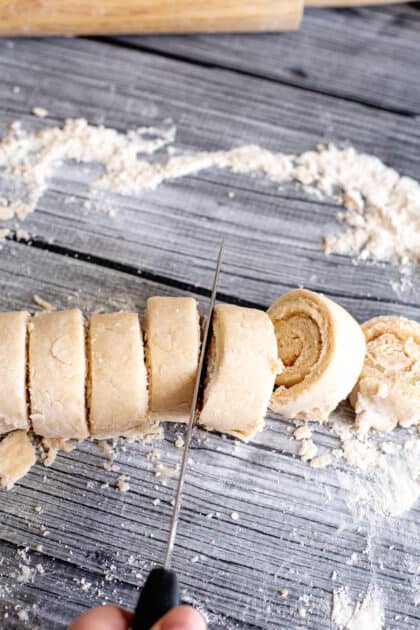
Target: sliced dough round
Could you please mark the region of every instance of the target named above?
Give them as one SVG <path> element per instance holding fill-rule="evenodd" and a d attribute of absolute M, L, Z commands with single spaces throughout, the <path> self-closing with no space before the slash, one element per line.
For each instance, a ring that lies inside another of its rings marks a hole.
<path fill-rule="evenodd" d="M 280 367 L 277 357 L 277 349 L 273 326 L 266 313 L 262 311 L 230 305 L 217 305 L 214 310 L 213 321 L 213 334 L 210 347 L 203 404 L 199 421 L 205 428 L 231 434 L 244 440 L 250 439 L 263 425 L 267 407 L 273 388 L 275 377 Z"/>
<path fill-rule="evenodd" d="M 356 412 L 356 423 L 361 434 L 366 434 L 371 428 L 383 432 L 391 431 L 398 424 L 406 427 L 420 423 L 420 323 L 399 316 L 380 316 L 365 322 L 362 327 L 367 343 L 367 353 L 360 378 L 350 397 L 350 401 Z"/>
<path fill-rule="evenodd" d="M 150 425 L 148 418 L 147 374 L 144 361 L 143 340 L 138 314 L 130 312 L 118 312 L 109 314 L 93 314 L 90 320 L 88 338 L 88 358 L 89 366 L 88 399 L 90 431 L 92 436 L 103 438 L 119 435 L 148 432 Z"/>
<path fill-rule="evenodd" d="M 26 431 L 22 430 L 18 430 L 10 433 L 0 442 L 0 485 L 9 491 L 16 482 L 27 474 L 36 461 L 36 455 L 34 447 L 31 442 Z"/>
<path fill-rule="evenodd" d="M 19 429 L 28 429 L 28 421 L 26 391 L 26 346 L 28 313 L 22 311 L 18 312 L 0 312 L 0 434 Z"/>
<path fill-rule="evenodd" d="M 274 325 L 277 341 L 279 358 L 283 361 L 284 369 L 276 378 L 276 388 L 271 399 L 270 408 L 275 412 L 290 418 L 308 419 L 322 422 L 351 391 L 362 369 L 366 347 L 363 332 L 358 324 L 345 309 L 322 295 L 302 289 L 293 290 L 278 298 L 267 312 Z"/>
<path fill-rule="evenodd" d="M 147 302 L 146 323 L 146 360 L 149 375 L 150 409 L 152 419 L 158 421 L 186 422 L 189 417 L 198 363 L 200 347 L 200 325 L 196 299 L 190 298 L 158 297 L 150 297 Z"/>
<path fill-rule="evenodd" d="M 37 313 L 29 324 L 29 376 L 31 419 L 34 432 L 46 438 L 67 438 L 83 439 L 88 435 L 85 404 L 86 363 L 84 323 L 81 311 L 77 309 L 73 310 Z"/>

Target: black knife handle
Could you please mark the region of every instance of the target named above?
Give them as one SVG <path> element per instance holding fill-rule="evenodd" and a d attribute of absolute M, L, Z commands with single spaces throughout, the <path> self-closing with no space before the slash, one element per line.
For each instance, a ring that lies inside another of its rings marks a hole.
<path fill-rule="evenodd" d="M 170 610 L 176 607 L 180 604 L 180 595 L 177 577 L 175 572 L 161 568 L 156 568 L 151 571 L 141 591 L 132 622 L 131 626 L 132 630 L 150 630 L 155 623 Z"/>

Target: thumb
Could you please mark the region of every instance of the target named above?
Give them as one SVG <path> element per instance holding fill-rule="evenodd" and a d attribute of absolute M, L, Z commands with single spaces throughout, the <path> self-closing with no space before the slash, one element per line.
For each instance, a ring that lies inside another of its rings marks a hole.
<path fill-rule="evenodd" d="M 190 606 L 180 606 L 170 611 L 158 622 L 153 626 L 152 630 L 207 630 L 207 625 L 202 616 Z"/>

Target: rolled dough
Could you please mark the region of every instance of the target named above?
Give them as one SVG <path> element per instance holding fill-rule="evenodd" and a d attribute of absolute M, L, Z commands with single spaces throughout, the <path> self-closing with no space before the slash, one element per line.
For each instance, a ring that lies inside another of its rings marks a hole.
<path fill-rule="evenodd" d="M 38 313 L 33 318 L 29 326 L 30 393 L 31 417 L 34 433 L 47 438 L 70 438 L 83 439 L 88 435 L 85 405 L 86 364 L 84 324 L 82 314 L 79 309 L 74 310 Z"/>
<path fill-rule="evenodd" d="M 217 305 L 214 310 L 213 321 L 213 335 L 211 341 L 203 403 L 199 421 L 205 428 L 231 434 L 244 440 L 250 439 L 257 431 L 263 427 L 264 417 L 273 388 L 276 375 L 281 367 L 277 357 L 277 346 L 273 326 L 267 314 L 262 311 L 230 305 Z"/>
<path fill-rule="evenodd" d="M 129 312 L 119 312 L 110 314 L 95 314 L 90 319 L 88 343 L 89 371 L 88 395 L 89 417 L 91 435 L 103 438 L 118 435 L 125 435 L 131 431 L 143 433 L 151 429 L 148 413 L 147 373 L 145 367 L 142 335 L 138 314 Z"/>
<path fill-rule="evenodd" d="M 200 347 L 200 326 L 196 300 L 189 298 L 159 297 L 152 297 L 147 300 L 146 327 L 146 357 L 149 374 L 150 406 L 152 418 L 161 421 L 186 422 L 189 416 L 197 369 Z"/>
<path fill-rule="evenodd" d="M 285 366 L 283 372 L 277 376 L 276 382 L 277 386 L 271 399 L 270 408 L 275 412 L 287 417 L 323 421 L 335 409 L 339 402 L 347 398 L 355 384 L 362 369 L 366 348 L 364 336 L 360 326 L 345 309 L 323 295 L 302 289 L 297 289 L 284 294 L 269 308 L 268 313 L 274 325 L 276 333 L 279 356 Z"/>
<path fill-rule="evenodd" d="M 27 434 L 23 429 L 9 433 L 0 443 L 0 483 L 6 490 L 10 490 L 18 480 L 25 476 L 31 467 L 35 464 L 36 460 L 35 450 Z"/>
<path fill-rule="evenodd" d="M 28 429 L 28 419 L 26 393 L 26 347 L 28 312 L 1 312 L 0 317 L 0 434 L 19 429 Z"/>
<path fill-rule="evenodd" d="M 378 316 L 364 323 L 362 327 L 367 343 L 367 351 L 362 373 L 350 397 L 350 401 L 356 412 L 356 422 L 359 433 L 365 435 L 371 428 L 383 432 L 390 431 L 399 424 L 406 427 L 420 423 L 420 324 L 415 321 L 396 316 Z"/>

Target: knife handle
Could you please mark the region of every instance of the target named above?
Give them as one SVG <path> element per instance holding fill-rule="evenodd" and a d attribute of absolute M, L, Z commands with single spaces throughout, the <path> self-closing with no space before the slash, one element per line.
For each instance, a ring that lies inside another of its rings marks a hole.
<path fill-rule="evenodd" d="M 180 595 L 177 577 L 175 572 L 161 568 L 156 568 L 149 573 L 138 600 L 131 626 L 132 630 L 150 630 L 155 623 L 170 610 L 180 605 Z"/>

